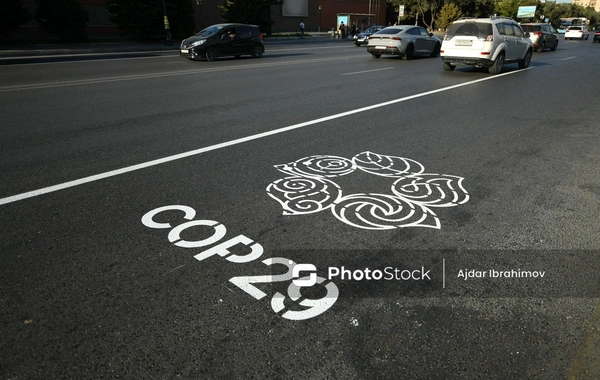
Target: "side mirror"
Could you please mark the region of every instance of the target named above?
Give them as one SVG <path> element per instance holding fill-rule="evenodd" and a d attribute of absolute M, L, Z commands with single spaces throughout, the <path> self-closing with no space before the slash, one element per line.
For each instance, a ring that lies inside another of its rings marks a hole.
<path fill-rule="evenodd" d="M 433 37 L 433 33 L 429 33 L 429 36 L 432 37 Z"/>
<path fill-rule="evenodd" d="M 525 32 L 525 36 L 526 38 L 530 38 L 530 33 L 529 32 Z"/>

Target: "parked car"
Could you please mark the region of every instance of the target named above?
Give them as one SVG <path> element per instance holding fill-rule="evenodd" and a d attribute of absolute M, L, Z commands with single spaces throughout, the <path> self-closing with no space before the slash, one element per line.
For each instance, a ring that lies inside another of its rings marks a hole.
<path fill-rule="evenodd" d="M 262 57 L 264 50 L 264 45 L 261 33 L 257 25 L 237 24 L 230 23 L 228 24 L 219 24 L 213 25 L 186 39 L 181 42 L 180 51 L 180 56 L 193 60 L 203 60 L 214 61 L 223 56 L 233 56 L 238 57 L 242 55 L 250 55 L 256 58 Z"/>
<path fill-rule="evenodd" d="M 528 32 L 531 40 L 535 49 L 539 52 L 545 51 L 543 50 L 549 47 L 552 52 L 556 50 L 559 41 L 557 32 L 552 25 L 543 23 L 525 23 L 520 25 L 524 32 Z"/>
<path fill-rule="evenodd" d="M 354 35 L 353 41 L 356 46 L 360 46 L 368 43 L 368 38 L 373 34 L 383 29 L 385 27 L 383 26 L 372 26 L 368 28 L 363 32 Z"/>
<path fill-rule="evenodd" d="M 594 33 L 593 43 L 594 42 L 600 42 L 600 26 L 596 26 Z"/>
<path fill-rule="evenodd" d="M 370 36 L 368 42 L 367 51 L 375 58 L 379 58 L 383 55 L 396 55 L 401 57 L 406 60 L 412 59 L 415 55 L 422 54 L 426 54 L 431 57 L 435 57 L 439 56 L 441 41 L 431 33 L 430 33 L 423 27 L 411 25 L 399 25 L 397 26 L 388 26 Z"/>
<path fill-rule="evenodd" d="M 529 66 L 533 52 L 533 44 L 529 37 L 529 33 L 524 32 L 516 21 L 511 18 L 494 16 L 490 18 L 460 18 L 452 24 L 442 42 L 441 57 L 445 71 L 453 71 L 456 66 L 464 65 L 487 69 L 493 75 L 501 72 L 506 63 L 518 63 L 519 68 L 523 69 Z"/>
<path fill-rule="evenodd" d="M 565 33 L 565 40 L 573 39 L 577 39 L 586 40 L 589 38 L 589 31 L 588 31 L 586 26 L 570 26 Z"/>

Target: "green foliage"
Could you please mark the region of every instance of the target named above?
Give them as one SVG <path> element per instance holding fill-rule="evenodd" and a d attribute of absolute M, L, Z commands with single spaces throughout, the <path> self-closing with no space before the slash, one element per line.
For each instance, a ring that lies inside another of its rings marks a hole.
<path fill-rule="evenodd" d="M 456 4 L 452 3 L 446 3 L 441 9 L 439 14 L 437 18 L 437 25 L 443 30 L 447 30 L 452 23 L 452 22 L 456 20 L 462 16 L 462 12 Z"/>
<path fill-rule="evenodd" d="M 37 9 L 34 14 L 34 18 L 42 29 L 54 35 L 63 40 L 72 41 L 80 41 L 85 39 L 85 29 L 89 19 L 89 14 L 81 5 L 77 0 L 36 0 Z"/>
<path fill-rule="evenodd" d="M 271 6 L 269 0 L 227 0 L 224 5 L 219 7 L 221 11 L 221 15 L 224 21 L 228 22 L 258 25 L 261 31 L 264 33 L 270 34 L 270 29 L 274 22 L 271 17 Z"/>
<path fill-rule="evenodd" d="M 574 4 L 558 3 L 559 4 L 551 3 L 547 3 L 542 5 L 541 13 L 539 14 L 549 19 L 549 22 L 555 27 L 561 26 L 561 18 L 576 17 L 585 17 L 590 21 L 589 25 L 592 27 L 600 23 L 600 13 L 589 7 L 585 8 Z"/>
<path fill-rule="evenodd" d="M 107 0 L 105 7 L 111 15 L 111 20 L 126 34 L 138 39 L 143 40 L 158 38 L 165 36 L 164 13 L 161 0 Z M 190 0 L 165 0 L 166 10 L 171 35 L 175 38 L 185 38 L 192 35 L 195 27 L 194 14 L 194 9 Z"/>
<path fill-rule="evenodd" d="M 28 9 L 23 4 L 21 0 L 3 0 L 0 3 L 0 36 L 6 36 L 8 37 L 22 25 L 28 22 L 31 18 Z"/>

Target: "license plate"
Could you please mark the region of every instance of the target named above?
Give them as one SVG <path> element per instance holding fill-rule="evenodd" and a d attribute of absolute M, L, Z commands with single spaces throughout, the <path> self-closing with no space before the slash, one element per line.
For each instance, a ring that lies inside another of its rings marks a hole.
<path fill-rule="evenodd" d="M 472 46 L 473 42 L 470 40 L 457 40 L 455 44 L 455 46 Z"/>
<path fill-rule="evenodd" d="M 181 49 L 181 53 L 182 53 L 186 54 L 189 53 L 189 50 L 187 49 Z"/>
<path fill-rule="evenodd" d="M 376 46 L 376 49 L 381 50 L 385 50 L 386 48 L 386 46 Z"/>

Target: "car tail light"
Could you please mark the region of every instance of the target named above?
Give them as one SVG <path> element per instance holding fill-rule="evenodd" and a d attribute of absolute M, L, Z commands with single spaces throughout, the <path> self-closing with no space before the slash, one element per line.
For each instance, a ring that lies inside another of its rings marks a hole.
<path fill-rule="evenodd" d="M 391 37 L 392 40 L 396 40 L 401 41 L 401 38 L 397 37 Z"/>
<path fill-rule="evenodd" d="M 262 40 L 263 39 L 263 35 L 261 34 L 259 34 L 259 38 Z"/>
<path fill-rule="evenodd" d="M 479 53 L 484 56 L 488 56 L 492 53 L 488 52 L 484 52 L 486 51 Z"/>

